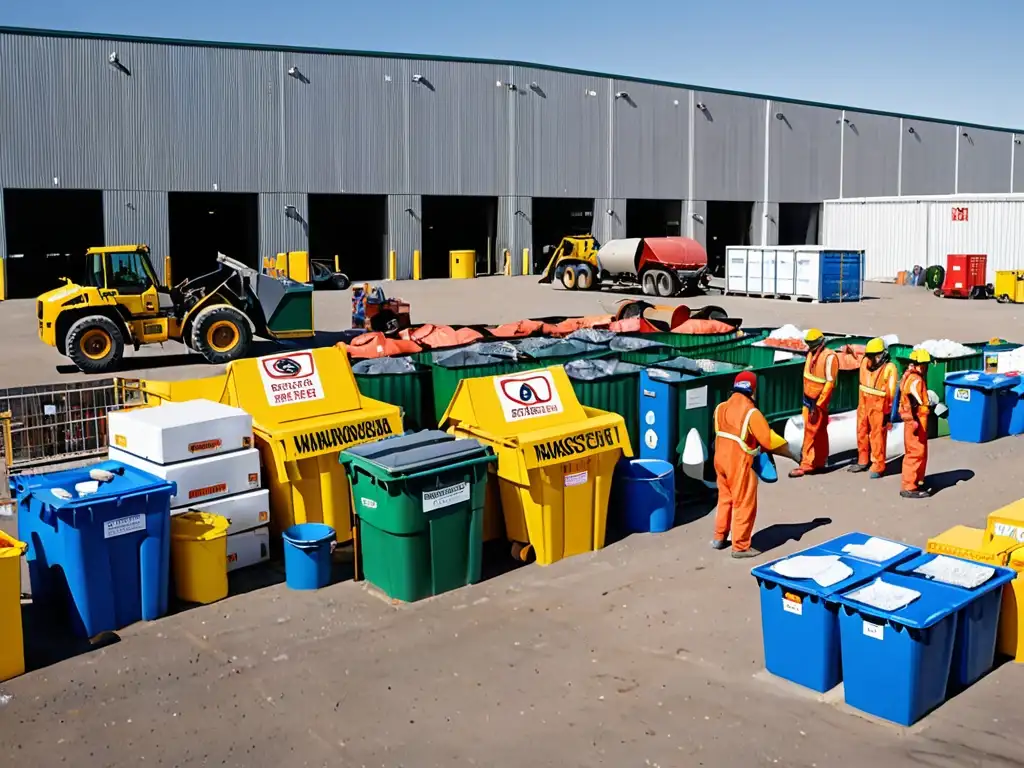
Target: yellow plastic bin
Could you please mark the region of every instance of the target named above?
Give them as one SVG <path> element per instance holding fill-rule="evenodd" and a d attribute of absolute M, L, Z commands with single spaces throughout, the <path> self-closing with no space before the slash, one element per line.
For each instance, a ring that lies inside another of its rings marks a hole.
<path fill-rule="evenodd" d="M 24 643 L 22 626 L 20 578 L 21 574 L 20 558 L 24 555 L 28 545 L 0 531 L 0 682 L 25 673 Z"/>
<path fill-rule="evenodd" d="M 228 597 L 227 554 L 227 533 L 230 523 L 226 517 L 202 512 L 189 512 L 171 517 L 171 565 L 176 597 L 187 602 L 208 604 Z"/>
<path fill-rule="evenodd" d="M 1017 270 L 1013 271 L 999 271 L 995 272 L 994 295 L 1000 303 L 1024 303 L 1024 270 Z"/>
<path fill-rule="evenodd" d="M 1004 589 L 997 644 L 998 652 L 1011 657 L 1018 663 L 1024 663 L 1024 548 L 1018 548 L 1011 554 L 1008 566 L 1018 574 Z"/>
<path fill-rule="evenodd" d="M 987 516 L 986 541 L 992 541 L 1003 538 L 1024 544 L 1024 499 L 1021 499 L 1006 506 L 992 512 Z"/>
<path fill-rule="evenodd" d="M 581 406 L 562 366 L 524 372 L 461 380 L 441 425 L 459 437 L 471 437 L 491 446 L 498 457 L 496 475 L 507 538 L 513 543 L 513 555 L 525 560 L 532 550 L 541 566 L 567 557 L 604 547 L 607 511 L 614 466 L 622 456 L 633 456 L 623 416 Z"/>
<path fill-rule="evenodd" d="M 450 279 L 471 279 L 476 277 L 476 252 L 472 250 L 452 250 L 450 253 Z"/>
<path fill-rule="evenodd" d="M 403 433 L 400 407 L 361 396 L 346 351 L 335 346 L 320 349 L 280 353 L 259 358 L 233 361 L 224 375 L 185 382 L 140 381 L 121 386 L 128 391 L 136 387 L 147 403 L 201 397 L 239 407 L 252 415 L 256 445 L 261 455 L 264 481 L 270 492 L 270 528 L 278 535 L 295 524 L 322 523 L 336 529 L 338 542 L 351 541 L 353 532 L 349 481 L 338 459 L 342 449 Z"/>

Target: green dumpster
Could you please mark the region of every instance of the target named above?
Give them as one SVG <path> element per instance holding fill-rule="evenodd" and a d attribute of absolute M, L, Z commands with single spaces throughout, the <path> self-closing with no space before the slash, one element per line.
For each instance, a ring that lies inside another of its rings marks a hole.
<path fill-rule="evenodd" d="M 429 366 L 417 363 L 413 359 L 395 357 L 364 360 L 353 363 L 352 368 L 361 395 L 383 402 L 399 406 L 403 409 L 403 426 L 406 432 L 437 427 L 438 420 L 434 416 L 431 373 Z"/>
<path fill-rule="evenodd" d="M 649 339 L 669 346 L 677 350 L 676 354 L 690 353 L 692 349 L 743 338 L 738 330 L 726 333 L 714 334 L 691 334 L 667 332 L 660 332 L 637 334 L 624 334 L 632 337 Z"/>
<path fill-rule="evenodd" d="M 984 369 L 984 348 L 989 342 L 981 341 L 964 343 L 965 346 L 974 350 L 973 354 L 952 358 L 941 358 L 933 357 L 926 376 L 926 387 L 936 394 L 940 403 L 945 403 L 945 378 L 948 373 Z M 892 344 L 889 349 L 891 359 L 897 366 L 901 379 L 910 361 L 910 354 L 913 350 L 913 345 L 905 344 Z M 928 430 L 928 437 L 943 437 L 949 435 L 948 420 L 931 415 Z"/>
<path fill-rule="evenodd" d="M 425 430 L 358 446 L 341 452 L 340 460 L 350 480 L 357 533 L 358 553 L 365 579 L 394 599 L 411 602 L 478 582 L 481 576 L 484 505 L 488 464 L 496 460 L 491 448 L 471 439 L 459 439 L 439 430 Z"/>
<path fill-rule="evenodd" d="M 450 403 L 460 380 L 515 372 L 531 365 L 527 361 L 521 360 L 515 347 L 509 342 L 498 341 L 479 343 L 455 350 L 441 350 L 431 353 L 428 364 L 430 368 L 434 423 L 439 423 Z"/>
<path fill-rule="evenodd" d="M 679 355 L 678 349 L 657 341 L 639 336 L 630 336 L 624 335 L 613 338 L 609 344 L 609 348 L 624 363 L 646 367 L 671 359 Z"/>
<path fill-rule="evenodd" d="M 567 362 L 564 367 L 580 405 L 619 414 L 623 417 L 631 445 L 639 445 L 639 376 L 642 366 L 611 359 L 583 359 Z"/>

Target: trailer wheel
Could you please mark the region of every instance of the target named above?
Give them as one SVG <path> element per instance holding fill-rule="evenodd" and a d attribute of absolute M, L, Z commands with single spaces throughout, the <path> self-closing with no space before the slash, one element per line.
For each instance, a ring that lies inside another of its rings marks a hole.
<path fill-rule="evenodd" d="M 1010 303 L 1010 298 L 1008 294 L 1001 294 L 997 299 L 997 303 L 1004 303 L 1002 304 Z"/>
<path fill-rule="evenodd" d="M 193 322 L 191 332 L 191 347 L 198 352 L 211 364 L 224 364 L 243 357 L 249 350 L 252 340 L 252 334 L 248 320 L 243 313 L 233 307 L 225 305 L 217 305 L 202 310 Z"/>
<path fill-rule="evenodd" d="M 679 289 L 679 284 L 675 275 L 669 272 L 661 270 L 654 271 L 656 282 L 657 295 L 664 298 L 671 297 L 675 295 Z"/>
<path fill-rule="evenodd" d="M 118 325 L 105 315 L 91 315 L 78 320 L 70 327 L 65 340 L 65 349 L 68 356 L 80 371 L 87 373 L 103 373 L 114 369 L 122 358 L 124 350 L 124 337 Z"/>
<path fill-rule="evenodd" d="M 566 290 L 576 290 L 577 286 L 577 276 L 576 267 L 572 265 L 569 265 L 564 268 L 562 275 L 562 284 Z"/>
<path fill-rule="evenodd" d="M 656 276 L 653 271 L 648 271 L 643 274 L 641 282 L 643 295 L 653 296 L 657 295 L 657 285 Z"/>
<path fill-rule="evenodd" d="M 579 265 L 577 269 L 576 281 L 578 290 L 589 290 L 594 287 L 594 276 L 592 271 L 588 265 Z"/>
<path fill-rule="evenodd" d="M 336 290 L 345 290 L 351 285 L 349 278 L 344 273 L 334 273 L 331 278 L 332 287 Z"/>

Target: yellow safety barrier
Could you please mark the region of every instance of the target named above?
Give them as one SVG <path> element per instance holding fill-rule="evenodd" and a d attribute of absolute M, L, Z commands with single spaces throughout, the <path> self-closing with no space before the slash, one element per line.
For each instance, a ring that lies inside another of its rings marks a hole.
<path fill-rule="evenodd" d="M 163 285 L 169 288 L 173 286 L 172 261 L 170 255 L 166 255 L 164 261 L 164 276 Z"/>
<path fill-rule="evenodd" d="M 528 248 L 524 248 L 522 255 L 522 263 L 521 267 L 522 275 L 526 276 L 531 273 L 530 266 L 530 256 Z"/>
<path fill-rule="evenodd" d="M 27 544 L 16 539 L 0 531 L 0 628 L 0 682 L 23 674 L 25 670 L 24 647 L 21 610 L 21 595 L 20 584 L 21 568 L 20 559 L 27 550 Z"/>
<path fill-rule="evenodd" d="M 443 427 L 456 436 L 474 438 L 490 445 L 498 456 L 496 477 L 507 537 L 513 544 L 513 554 L 525 560 L 532 547 L 538 563 L 545 565 L 569 556 L 603 548 L 605 541 L 608 501 L 614 467 L 621 457 L 633 455 L 623 419 L 620 415 L 584 407 L 578 401 L 563 367 L 557 367 L 461 381 L 442 420 Z"/>
<path fill-rule="evenodd" d="M 360 395 L 346 352 L 337 346 L 234 361 L 221 376 L 183 382 L 140 381 L 136 385 L 143 399 L 151 405 L 165 400 L 212 399 L 241 408 L 253 417 L 254 434 L 260 453 L 271 501 L 271 528 L 278 533 L 297 523 L 322 522 L 336 529 L 338 542 L 349 541 L 352 535 L 349 481 L 337 457 L 345 448 L 402 433 L 401 409 Z M 130 393 L 131 385 L 126 382 L 121 385 Z"/>
<path fill-rule="evenodd" d="M 171 565 L 176 597 L 187 602 L 208 604 L 228 597 L 227 555 L 227 534 L 230 522 L 222 516 L 201 512 L 189 512 L 171 517 Z"/>
<path fill-rule="evenodd" d="M 395 251 L 391 250 L 388 256 L 388 280 L 393 281 L 397 280 L 397 255 Z"/>
<path fill-rule="evenodd" d="M 422 270 L 421 255 L 419 250 L 414 250 L 413 255 L 413 269 L 412 280 L 420 280 L 422 276 Z"/>
<path fill-rule="evenodd" d="M 476 252 L 471 250 L 454 250 L 450 252 L 450 277 L 453 279 L 471 279 L 476 277 Z"/>

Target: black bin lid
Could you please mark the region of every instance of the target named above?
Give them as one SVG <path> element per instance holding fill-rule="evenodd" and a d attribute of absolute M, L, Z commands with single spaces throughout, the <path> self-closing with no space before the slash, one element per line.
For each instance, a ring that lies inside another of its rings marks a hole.
<path fill-rule="evenodd" d="M 457 463 L 487 454 L 487 448 L 474 439 L 456 439 L 448 433 L 438 430 L 423 430 L 347 449 L 345 453 L 365 459 L 386 469 L 393 475 L 410 474 Z"/>

